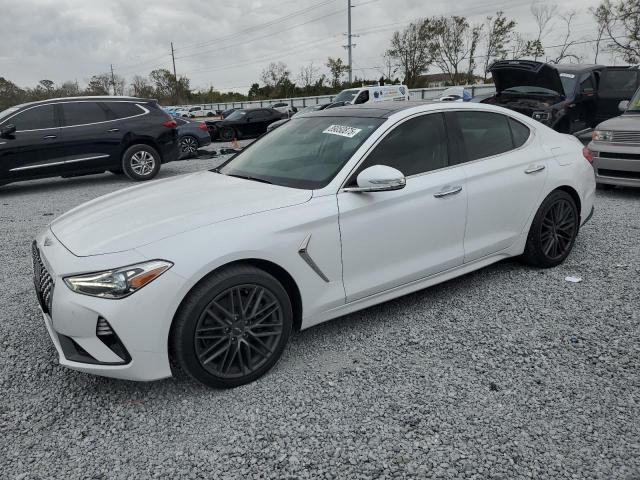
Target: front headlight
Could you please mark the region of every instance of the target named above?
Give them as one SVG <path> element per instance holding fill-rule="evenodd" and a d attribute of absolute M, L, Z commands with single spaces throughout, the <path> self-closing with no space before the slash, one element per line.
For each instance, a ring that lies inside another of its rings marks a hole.
<path fill-rule="evenodd" d="M 65 283 L 72 291 L 82 294 L 103 298 L 118 299 L 126 297 L 150 283 L 172 267 L 173 263 L 162 260 L 155 260 L 111 270 L 63 278 Z"/>
<path fill-rule="evenodd" d="M 612 131 L 600 130 L 595 130 L 592 135 L 592 140 L 594 141 L 607 142 L 611 142 L 613 137 L 613 133 Z"/>
<path fill-rule="evenodd" d="M 532 118 L 538 121 L 543 122 L 548 121 L 550 117 L 550 113 L 545 111 L 534 111 L 532 114 Z"/>

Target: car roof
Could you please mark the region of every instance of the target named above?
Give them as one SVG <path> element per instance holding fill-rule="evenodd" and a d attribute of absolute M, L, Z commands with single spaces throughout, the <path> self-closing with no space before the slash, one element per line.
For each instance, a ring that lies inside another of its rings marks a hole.
<path fill-rule="evenodd" d="M 553 65 L 558 71 L 565 72 L 575 72 L 586 71 L 597 70 L 605 68 L 605 65 L 589 64 L 559 64 Z"/>
<path fill-rule="evenodd" d="M 28 106 L 42 105 L 44 104 L 61 102 L 82 101 L 130 101 L 150 103 L 156 100 L 137 97 L 123 96 L 79 96 L 77 97 L 70 97 L 54 98 L 25 103 L 15 106 L 15 108 L 22 108 Z"/>
<path fill-rule="evenodd" d="M 386 102 L 367 103 L 358 105 L 350 105 L 321 110 L 313 112 L 303 113 L 300 117 L 313 116 L 338 117 L 336 116 L 351 117 L 387 118 L 396 113 L 405 110 L 421 106 L 430 105 L 442 105 L 442 102 L 424 101 L 390 101 Z"/>

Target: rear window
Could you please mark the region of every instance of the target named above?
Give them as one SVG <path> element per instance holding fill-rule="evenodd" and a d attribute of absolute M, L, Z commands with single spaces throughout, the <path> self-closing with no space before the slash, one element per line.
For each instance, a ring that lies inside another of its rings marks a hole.
<path fill-rule="evenodd" d="M 483 112 L 461 112 L 456 112 L 456 114 L 462 134 L 464 143 L 469 161 L 501 154 L 513 149 L 513 142 L 507 116 L 498 114 Z"/>
<path fill-rule="evenodd" d="M 140 107 L 133 103 L 127 102 L 110 102 L 106 104 L 109 109 L 114 114 L 115 118 L 120 119 L 124 118 L 131 117 L 145 113 Z"/>
<path fill-rule="evenodd" d="M 601 79 L 599 93 L 605 95 L 612 92 L 621 93 L 619 92 L 627 93 L 630 98 L 635 91 L 638 85 L 638 70 L 605 70 L 602 74 Z"/>
<path fill-rule="evenodd" d="M 62 104 L 64 123 L 65 126 L 73 126 L 84 125 L 106 121 L 111 119 L 108 116 L 106 109 L 101 106 L 96 102 L 74 102 L 72 103 L 66 103 Z"/>
<path fill-rule="evenodd" d="M 530 129 L 518 121 L 511 118 L 508 119 L 512 134 L 514 146 L 514 148 L 518 148 L 526 143 L 530 135 Z"/>

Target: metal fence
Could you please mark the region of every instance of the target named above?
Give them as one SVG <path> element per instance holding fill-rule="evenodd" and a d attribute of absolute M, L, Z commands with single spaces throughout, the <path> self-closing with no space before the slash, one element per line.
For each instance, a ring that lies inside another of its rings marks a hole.
<path fill-rule="evenodd" d="M 277 103 L 287 103 L 295 107 L 300 108 L 320 104 L 331 103 L 337 95 L 328 95 L 275 99 L 252 101 L 230 102 L 198 104 L 199 105 L 206 105 L 208 109 L 219 110 L 224 110 L 232 108 L 248 108 L 269 107 Z M 438 98 L 443 91 L 451 87 L 437 87 L 431 88 L 410 89 L 410 96 L 411 100 L 429 100 Z M 495 92 L 495 85 L 469 85 L 464 87 L 471 91 L 473 96 L 480 95 L 491 94 Z M 186 108 L 192 105 L 185 105 Z"/>

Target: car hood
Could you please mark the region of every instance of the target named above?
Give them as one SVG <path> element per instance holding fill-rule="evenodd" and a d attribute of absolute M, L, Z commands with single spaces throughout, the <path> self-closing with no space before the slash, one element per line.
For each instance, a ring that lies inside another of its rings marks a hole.
<path fill-rule="evenodd" d="M 636 114 L 625 114 L 618 117 L 613 118 L 601 123 L 597 127 L 598 130 L 627 131 L 640 131 L 640 115 Z"/>
<path fill-rule="evenodd" d="M 523 60 L 516 60 L 510 61 L 506 60 L 496 62 L 489 68 L 498 94 L 504 90 L 512 87 L 525 86 L 534 86 L 544 88 L 555 91 L 560 95 L 565 96 L 559 72 L 556 68 L 548 64 L 539 62 Z"/>
<path fill-rule="evenodd" d="M 251 181 L 206 171 L 159 181 L 114 192 L 81 205 L 66 213 L 52 222 L 51 229 L 56 238 L 77 256 L 87 256 L 125 251 L 190 230 L 231 219 L 303 203 L 311 198 L 313 192 Z"/>

